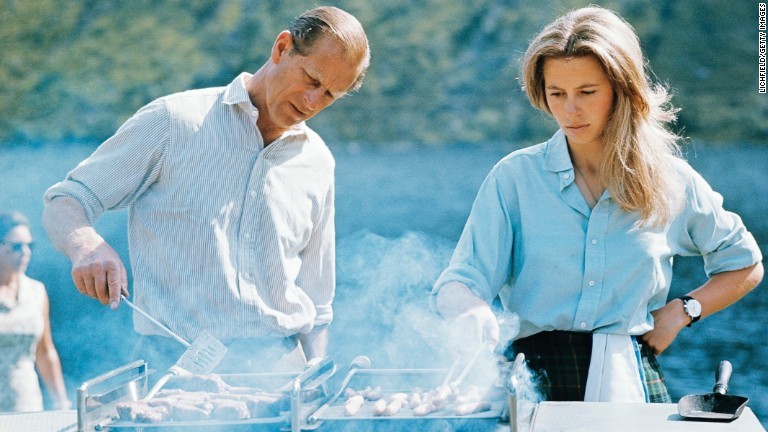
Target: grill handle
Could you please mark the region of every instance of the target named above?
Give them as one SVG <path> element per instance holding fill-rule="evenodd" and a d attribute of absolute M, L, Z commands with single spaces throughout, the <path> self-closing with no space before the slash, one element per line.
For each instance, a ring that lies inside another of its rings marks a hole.
<path fill-rule="evenodd" d="M 333 374 L 336 369 L 334 364 L 329 357 L 326 357 L 313 364 L 291 381 L 290 397 L 291 407 L 290 413 L 291 421 L 291 432 L 300 432 L 303 426 L 301 420 L 302 390 L 308 388 L 325 380 Z"/>
<path fill-rule="evenodd" d="M 320 407 L 311 415 L 307 419 L 308 424 L 313 425 L 317 423 L 320 417 L 327 408 L 340 398 L 344 391 L 355 374 L 360 369 L 367 369 L 371 367 L 371 362 L 369 358 L 365 356 L 359 356 L 354 358 L 350 364 L 349 370 L 339 387 L 339 389 L 336 394 Z"/>

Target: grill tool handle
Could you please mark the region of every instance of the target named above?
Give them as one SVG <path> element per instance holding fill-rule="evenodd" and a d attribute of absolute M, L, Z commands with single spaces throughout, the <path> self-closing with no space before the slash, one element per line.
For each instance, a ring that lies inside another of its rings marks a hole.
<path fill-rule="evenodd" d="M 320 417 L 328 408 L 332 404 L 341 397 L 347 386 L 358 369 L 367 369 L 371 367 L 371 362 L 369 358 L 365 356 L 358 356 L 353 359 L 350 364 L 349 371 L 344 378 L 335 395 L 308 417 L 307 422 L 309 424 L 315 424 L 319 421 Z"/>
<path fill-rule="evenodd" d="M 168 382 L 171 377 L 180 375 L 177 369 L 172 367 L 162 376 L 161 376 L 155 384 L 148 392 L 143 399 L 146 400 L 152 399 L 164 385 Z"/>
<path fill-rule="evenodd" d="M 725 395 L 727 394 L 729 382 L 732 374 L 733 368 L 731 363 L 727 359 L 720 362 L 715 375 L 716 380 L 716 384 L 713 388 L 713 392 Z"/>
<path fill-rule="evenodd" d="M 441 385 L 442 386 L 447 386 L 451 383 L 451 379 L 458 368 L 461 359 L 462 358 L 458 357 L 453 360 L 453 361 L 450 366 Z"/>
<path fill-rule="evenodd" d="M 192 345 L 178 335 L 146 312 L 129 301 L 125 296 L 121 294 L 121 301 L 128 305 L 132 309 L 140 314 L 149 320 L 187 348 L 188 348 Z"/>
<path fill-rule="evenodd" d="M 485 352 L 492 352 L 493 347 L 487 344 L 483 344 L 477 349 L 462 370 L 455 380 L 450 381 L 449 385 L 453 391 L 457 390 L 463 381 L 469 373 L 474 367 L 477 361 L 481 354 Z"/>

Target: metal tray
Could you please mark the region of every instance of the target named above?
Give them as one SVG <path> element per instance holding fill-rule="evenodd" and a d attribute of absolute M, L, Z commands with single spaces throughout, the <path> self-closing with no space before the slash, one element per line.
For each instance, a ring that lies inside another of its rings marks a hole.
<path fill-rule="evenodd" d="M 78 432 L 102 431 L 151 430 L 161 431 L 170 430 L 257 430 L 259 425 L 268 425 L 273 431 L 276 425 L 295 432 L 300 431 L 305 419 L 330 397 L 326 382 L 335 371 L 335 367 L 331 359 L 325 358 L 299 373 L 264 373 L 219 375 L 228 384 L 240 387 L 248 387 L 258 390 L 284 394 L 290 402 L 290 408 L 272 417 L 261 417 L 243 420 L 166 421 L 159 423 L 146 423 L 130 422 L 119 419 L 116 407 L 119 402 L 136 401 L 142 399 L 148 392 L 147 380 L 149 373 L 146 362 L 139 360 L 121 367 L 83 383 L 78 390 Z"/>
<path fill-rule="evenodd" d="M 477 428 L 482 423 L 494 424 L 504 419 L 507 408 L 506 392 L 498 391 L 498 399 L 491 400 L 491 410 L 473 414 L 458 416 L 453 411 L 454 405 L 449 404 L 444 409 L 436 411 L 425 416 L 415 416 L 411 408 L 405 406 L 394 416 L 374 416 L 373 411 L 373 402 L 367 401 L 355 416 L 347 416 L 344 412 L 345 397 L 344 393 L 347 388 L 361 390 L 368 386 L 374 387 L 381 386 L 383 398 L 396 393 L 411 393 L 416 386 L 426 391 L 441 385 L 446 379 L 449 369 L 366 369 L 354 361 L 350 368 L 333 397 L 307 418 L 307 426 L 316 428 L 323 424 L 334 422 L 340 427 L 347 425 L 362 430 L 376 429 L 377 427 L 398 429 L 398 426 L 413 430 L 421 429 L 440 420 L 450 425 L 451 429 L 456 429 L 456 424 L 474 424 Z"/>

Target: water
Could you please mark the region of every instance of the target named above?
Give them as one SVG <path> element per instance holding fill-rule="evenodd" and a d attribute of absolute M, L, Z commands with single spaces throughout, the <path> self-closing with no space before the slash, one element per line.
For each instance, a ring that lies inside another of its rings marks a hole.
<path fill-rule="evenodd" d="M 436 147 L 401 144 L 373 148 L 360 143 L 332 146 L 337 162 L 337 232 L 338 282 L 335 320 L 331 330 L 331 355 L 343 369 L 355 355 L 369 355 L 374 367 L 423 367 L 446 363 L 449 357 L 438 336 L 446 327 L 426 311 L 426 295 L 440 271 L 444 268 L 462 229 L 478 187 L 492 165 L 515 147 L 508 145 L 455 145 Z M 0 208 L 22 210 L 31 220 L 38 244 L 28 274 L 44 282 L 50 293 L 53 336 L 61 358 L 70 398 L 74 400 L 76 387 L 84 381 L 127 362 L 134 339 L 128 308 L 111 311 L 76 292 L 70 280 L 68 262 L 50 247 L 40 224 L 43 191 L 93 150 L 92 146 L 67 144 L 38 149 L 2 149 Z M 768 372 L 765 368 L 768 346 L 762 324 L 768 305 L 765 282 L 741 302 L 682 331 L 672 346 L 660 358 L 674 401 L 686 394 L 709 393 L 714 385 L 714 370 L 721 359 L 728 359 L 735 365 L 730 394 L 748 396 L 750 406 L 764 425 L 768 425 Z M 736 145 L 721 147 L 698 144 L 689 146 L 688 159 L 725 198 L 725 206 L 739 213 L 760 242 L 764 255 L 768 249 L 768 219 L 763 216 L 768 206 L 768 186 L 763 177 L 768 170 L 768 147 Z M 671 295 L 680 296 L 705 281 L 700 260 L 691 258 L 676 261 L 676 274 Z M 127 254 L 125 239 L 125 212 L 106 215 L 96 227 L 126 260 Z"/>

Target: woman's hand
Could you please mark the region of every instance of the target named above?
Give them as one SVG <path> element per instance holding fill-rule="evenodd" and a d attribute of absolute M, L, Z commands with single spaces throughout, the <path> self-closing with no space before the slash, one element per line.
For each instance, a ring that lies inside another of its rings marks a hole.
<path fill-rule="evenodd" d="M 495 315 L 487 304 L 483 304 L 471 308 L 456 317 L 453 321 L 453 325 L 464 337 L 468 346 L 474 346 L 478 343 L 489 345 L 492 349 L 499 343 L 499 326 L 498 321 Z"/>
<path fill-rule="evenodd" d="M 457 344 L 470 349 L 478 344 L 486 344 L 494 346 L 499 342 L 499 325 L 496 317 L 488 304 L 477 296 L 465 285 L 457 282 L 449 282 L 443 286 L 437 294 L 436 305 L 442 316 L 452 323 L 453 332 L 450 336 L 454 339 Z"/>
<path fill-rule="evenodd" d="M 739 270 L 727 271 L 715 274 L 707 282 L 697 289 L 687 294 L 698 300 L 702 306 L 701 318 L 705 317 L 724 309 L 739 300 L 759 284 L 765 272 L 762 263 L 758 263 Z M 660 354 L 672 343 L 682 328 L 690 324 L 690 318 L 685 312 L 682 300 L 674 299 L 661 308 L 651 313 L 654 318 L 654 329 L 642 336 L 642 340 L 650 346 L 655 354 Z"/>
<path fill-rule="evenodd" d="M 674 299 L 661 308 L 651 313 L 654 318 L 654 328 L 650 331 L 642 336 L 643 342 L 647 344 L 657 356 L 669 347 L 682 329 L 690 323 L 690 317 L 685 313 L 683 301 L 679 299 Z"/>

